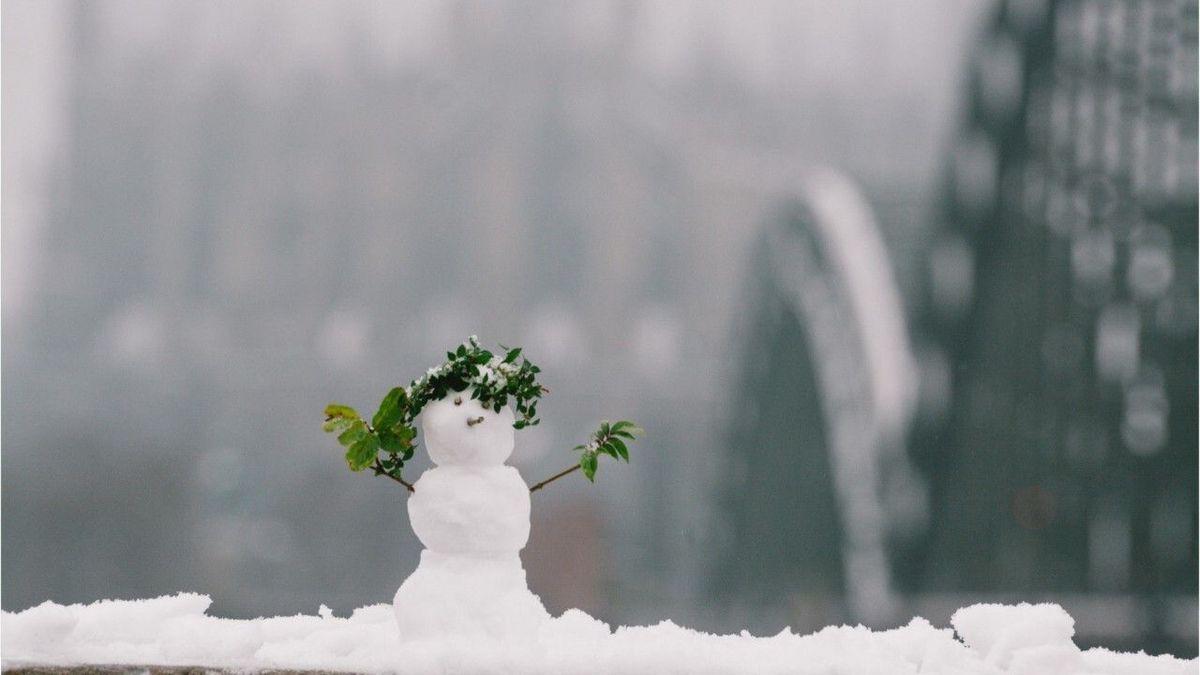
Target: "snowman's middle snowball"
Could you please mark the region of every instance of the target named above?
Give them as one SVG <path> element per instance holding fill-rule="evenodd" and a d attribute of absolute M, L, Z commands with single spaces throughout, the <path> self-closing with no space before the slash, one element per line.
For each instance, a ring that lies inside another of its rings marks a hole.
<path fill-rule="evenodd" d="M 408 499 L 408 511 L 411 525 L 420 540 L 427 548 L 441 553 L 492 556 L 505 554 L 515 556 L 527 543 L 530 530 L 530 496 L 528 488 L 516 469 L 510 466 L 480 467 L 451 465 L 432 468 L 426 471 L 415 484 L 415 491 Z"/>

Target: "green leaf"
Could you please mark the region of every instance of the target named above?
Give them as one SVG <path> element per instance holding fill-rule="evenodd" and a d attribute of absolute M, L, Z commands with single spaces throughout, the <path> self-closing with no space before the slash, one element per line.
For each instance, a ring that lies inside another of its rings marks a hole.
<path fill-rule="evenodd" d="M 519 356 L 522 351 L 520 347 L 508 350 L 503 362 L 506 363 L 512 363 Z"/>
<path fill-rule="evenodd" d="M 490 352 L 485 350 L 481 350 L 475 357 L 475 362 L 478 364 L 486 364 L 493 358 L 493 354 Z"/>
<path fill-rule="evenodd" d="M 600 424 L 600 432 L 598 436 L 600 438 L 604 438 L 610 435 L 610 424 L 606 421 Z"/>
<path fill-rule="evenodd" d="M 629 461 L 629 455 L 627 447 L 624 442 L 618 438 L 614 437 L 608 441 L 608 445 L 612 446 L 620 457 L 628 463 Z"/>
<path fill-rule="evenodd" d="M 619 457 L 617 450 L 611 444 L 606 443 L 599 446 L 597 450 L 611 456 L 615 459 Z"/>
<path fill-rule="evenodd" d="M 353 424 L 355 420 L 343 417 L 335 417 L 324 422 L 322 427 L 325 432 L 335 432 L 340 433 L 348 428 Z"/>
<path fill-rule="evenodd" d="M 395 387 L 386 394 L 372 420 L 372 425 L 376 430 L 392 426 L 403 418 L 407 402 L 407 396 L 403 387 Z"/>
<path fill-rule="evenodd" d="M 644 435 L 644 430 L 636 426 L 633 422 L 622 420 L 613 424 L 611 429 L 613 434 L 621 435 L 627 438 L 633 439 L 638 435 Z"/>
<path fill-rule="evenodd" d="M 413 426 L 400 426 L 398 427 L 393 427 L 392 431 L 398 435 L 407 447 L 412 447 L 418 430 Z"/>
<path fill-rule="evenodd" d="M 343 432 L 338 437 L 338 442 L 345 447 L 349 447 L 356 443 L 369 434 L 363 421 L 357 419 L 352 422 L 350 427 Z"/>
<path fill-rule="evenodd" d="M 589 451 L 582 454 L 580 460 L 580 466 L 584 474 L 590 482 L 594 482 L 594 478 L 598 464 L 597 457 L 594 452 Z"/>
<path fill-rule="evenodd" d="M 411 447 L 413 438 L 415 434 L 415 429 L 411 427 L 399 426 L 392 429 L 385 429 L 377 431 L 381 448 L 385 451 L 393 454 L 402 453 Z"/>
<path fill-rule="evenodd" d="M 360 471 L 372 465 L 376 457 L 379 447 L 379 440 L 376 436 L 368 434 L 351 445 L 347 451 L 346 458 L 349 468 L 353 471 Z"/>
<path fill-rule="evenodd" d="M 336 419 L 340 418 L 353 419 L 359 419 L 359 415 L 352 407 L 337 403 L 329 403 L 326 407 L 324 412 L 326 419 Z"/>

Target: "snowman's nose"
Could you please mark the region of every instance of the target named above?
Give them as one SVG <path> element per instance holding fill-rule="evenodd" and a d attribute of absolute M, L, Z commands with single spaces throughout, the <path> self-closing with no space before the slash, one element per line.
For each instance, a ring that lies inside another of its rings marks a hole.
<path fill-rule="evenodd" d="M 483 416 L 481 416 L 474 418 L 467 418 L 467 425 L 472 428 L 474 425 L 483 423 L 485 419 Z"/>

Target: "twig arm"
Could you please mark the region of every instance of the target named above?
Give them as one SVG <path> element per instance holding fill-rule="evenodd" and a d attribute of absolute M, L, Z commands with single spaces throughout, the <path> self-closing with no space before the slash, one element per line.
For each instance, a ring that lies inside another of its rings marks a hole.
<path fill-rule="evenodd" d="M 575 464 L 570 467 L 534 485 L 529 488 L 530 494 L 542 488 L 546 485 L 575 471 L 581 468 L 579 464 Z"/>
<path fill-rule="evenodd" d="M 392 475 L 384 469 L 379 459 L 376 459 L 375 463 L 372 467 L 377 475 L 384 475 L 401 484 L 411 493 L 415 493 L 415 489 L 413 485 L 402 478 Z"/>

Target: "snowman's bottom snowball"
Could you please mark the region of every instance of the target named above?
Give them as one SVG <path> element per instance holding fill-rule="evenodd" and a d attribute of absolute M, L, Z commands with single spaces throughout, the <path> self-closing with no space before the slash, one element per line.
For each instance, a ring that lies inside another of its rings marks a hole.
<path fill-rule="evenodd" d="M 394 598 L 393 604 L 401 640 L 428 640 L 450 635 L 464 637 L 489 637 L 501 639 L 533 639 L 540 628 L 550 617 L 539 599 L 528 589 L 525 571 L 517 554 L 483 557 L 463 556 L 424 550 L 417 568 L 401 585 Z"/>

